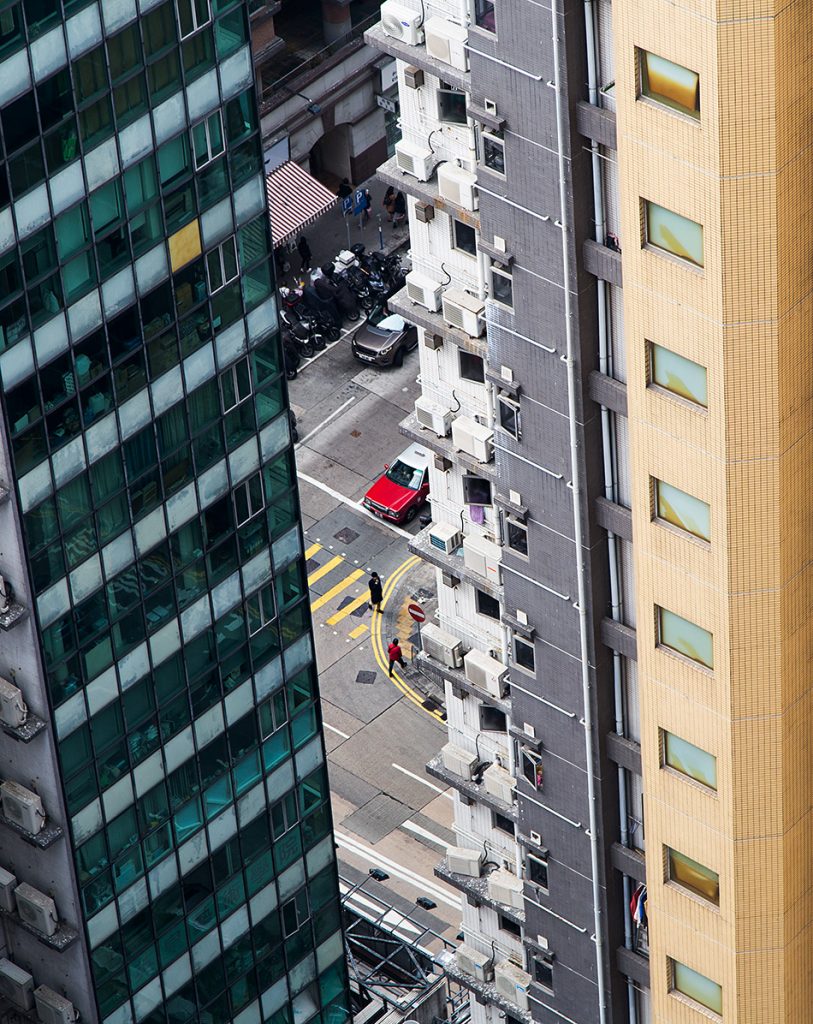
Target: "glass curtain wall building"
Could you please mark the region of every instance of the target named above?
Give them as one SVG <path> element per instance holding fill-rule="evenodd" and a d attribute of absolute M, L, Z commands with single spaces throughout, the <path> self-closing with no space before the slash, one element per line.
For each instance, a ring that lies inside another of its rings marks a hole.
<path fill-rule="evenodd" d="M 84 1020 L 116 1024 L 194 1021 L 287 1024 L 346 1019 L 347 993 L 336 871 L 287 400 L 276 319 L 270 240 L 246 4 L 237 0 L 41 0 L 0 4 L 0 570 L 11 601 L 0 600 L 0 779 L 0 955 L 0 1007 L 30 1011 L 32 1020 L 68 1020 L 72 1003 Z"/>

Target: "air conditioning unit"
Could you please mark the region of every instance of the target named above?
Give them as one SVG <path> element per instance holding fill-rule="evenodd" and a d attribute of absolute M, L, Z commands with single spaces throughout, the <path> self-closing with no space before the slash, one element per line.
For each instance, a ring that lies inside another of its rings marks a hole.
<path fill-rule="evenodd" d="M 406 88 L 413 89 L 417 89 L 423 87 L 424 83 L 424 74 L 423 70 L 413 66 L 407 65 L 404 70 L 404 81 Z"/>
<path fill-rule="evenodd" d="M 406 276 L 406 284 L 407 296 L 412 302 L 420 305 L 432 312 L 437 312 L 440 307 L 442 291 L 442 285 L 418 271 L 411 271 Z"/>
<path fill-rule="evenodd" d="M 499 994 L 508 1000 L 517 1004 L 520 1009 L 527 1013 L 529 1006 L 528 994 L 532 976 L 510 961 L 506 960 L 496 966 L 494 971 L 495 985 Z"/>
<path fill-rule="evenodd" d="M 422 181 L 427 181 L 433 173 L 435 161 L 433 153 L 430 149 L 418 146 L 406 140 L 401 140 L 395 145 L 396 163 L 400 170 L 413 176 Z"/>
<path fill-rule="evenodd" d="M 18 1008 L 24 1010 L 33 1009 L 34 1001 L 34 981 L 32 975 L 6 958 L 1 958 L 0 963 L 0 995 L 4 996 Z"/>
<path fill-rule="evenodd" d="M 471 337 L 480 337 L 485 329 L 484 311 L 485 307 L 483 301 L 462 290 L 449 288 L 443 294 L 443 318 L 451 326 L 462 330 Z"/>
<path fill-rule="evenodd" d="M 424 329 L 423 334 L 423 343 L 426 348 L 432 351 L 436 351 L 443 347 L 443 338 L 442 336 Z"/>
<path fill-rule="evenodd" d="M 422 396 L 416 400 L 415 405 L 416 418 L 422 427 L 432 430 L 439 437 L 444 437 L 448 435 L 452 424 L 452 413 L 450 409 L 446 409 Z"/>
<path fill-rule="evenodd" d="M 482 982 L 490 982 L 493 976 L 493 957 L 489 954 L 481 953 L 465 943 L 461 943 L 455 951 L 457 963 L 462 972 Z"/>
<path fill-rule="evenodd" d="M 463 545 L 465 566 L 492 583 L 500 584 L 500 566 L 502 550 L 499 545 L 477 534 L 473 534 L 464 538 Z"/>
<path fill-rule="evenodd" d="M 476 189 L 476 175 L 465 170 L 453 163 L 447 162 L 439 165 L 437 178 L 439 193 L 441 197 L 467 210 L 473 211 L 478 208 L 478 195 Z"/>
<path fill-rule="evenodd" d="M 79 1020 L 79 1015 L 73 1004 L 66 998 L 46 986 L 39 986 L 34 993 L 34 997 L 39 1020 L 45 1024 L 73 1024 Z"/>
<path fill-rule="evenodd" d="M 493 456 L 493 430 L 466 416 L 458 416 L 452 425 L 452 435 L 454 447 L 470 455 L 482 463 L 488 463 Z"/>
<path fill-rule="evenodd" d="M 4 868 L 0 868 L 0 909 L 13 913 L 16 909 L 16 903 L 14 895 L 14 891 L 17 887 L 18 881 L 15 875 Z"/>
<path fill-rule="evenodd" d="M 523 909 L 522 880 L 507 870 L 500 868 L 488 875 L 487 884 L 489 898 L 497 902 L 516 909 Z"/>
<path fill-rule="evenodd" d="M 517 782 L 515 777 L 508 771 L 497 763 L 493 763 L 484 771 L 483 778 L 486 792 L 509 805 L 513 804 Z"/>
<path fill-rule="evenodd" d="M 15 899 L 18 914 L 23 921 L 38 931 L 49 936 L 54 934 L 58 927 L 58 918 L 55 903 L 52 899 L 27 883 L 23 883 L 15 888 Z"/>
<path fill-rule="evenodd" d="M 441 749 L 442 763 L 446 769 L 466 779 L 471 780 L 478 763 L 478 757 L 453 743 L 448 743 Z"/>
<path fill-rule="evenodd" d="M 460 584 L 460 578 L 451 573 L 442 572 L 441 579 L 443 586 L 451 588 L 457 588 Z"/>
<path fill-rule="evenodd" d="M 385 34 L 411 45 L 417 45 L 424 41 L 424 31 L 422 24 L 423 18 L 422 14 L 392 0 L 385 0 L 380 9 L 381 17 L 381 25 Z"/>
<path fill-rule="evenodd" d="M 418 222 L 427 223 L 431 222 L 434 218 L 435 211 L 434 206 L 427 202 L 423 201 L 416 201 L 414 209 L 415 217 Z"/>
<path fill-rule="evenodd" d="M 466 49 L 468 30 L 441 17 L 431 17 L 424 26 L 427 55 L 463 71 L 468 70 L 468 55 Z"/>
<path fill-rule="evenodd" d="M 459 847 L 448 847 L 446 854 L 449 870 L 455 873 L 479 877 L 484 859 L 483 851 Z"/>
<path fill-rule="evenodd" d="M 463 661 L 463 645 L 460 639 L 432 623 L 423 624 L 421 634 L 422 650 L 437 661 L 449 668 L 460 668 Z"/>
<path fill-rule="evenodd" d="M 473 649 L 464 656 L 464 662 L 466 678 L 476 686 L 495 697 L 500 698 L 504 695 L 507 683 L 507 668 L 502 663 L 479 650 Z"/>
<path fill-rule="evenodd" d="M 28 716 L 28 710 L 19 688 L 0 676 L 0 721 L 13 728 L 18 728 L 26 723 Z"/>
<path fill-rule="evenodd" d="M 13 781 L 7 781 L 0 785 L 0 796 L 4 816 L 14 824 L 19 826 L 29 833 L 39 833 L 44 826 L 46 817 L 42 801 L 39 795 Z"/>
<path fill-rule="evenodd" d="M 462 542 L 463 537 L 459 527 L 445 523 L 439 523 L 434 525 L 430 528 L 429 535 L 431 546 L 440 550 L 449 555 L 455 552 Z"/>

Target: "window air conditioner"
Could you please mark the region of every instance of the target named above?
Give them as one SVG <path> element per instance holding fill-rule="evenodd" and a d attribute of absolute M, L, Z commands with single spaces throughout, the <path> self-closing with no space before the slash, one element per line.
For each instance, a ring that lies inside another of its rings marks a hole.
<path fill-rule="evenodd" d="M 406 276 L 406 284 L 407 296 L 411 301 L 424 307 L 430 311 L 435 312 L 440 308 L 442 289 L 442 285 L 418 271 L 410 271 Z"/>
<path fill-rule="evenodd" d="M 507 804 L 511 805 L 514 800 L 517 781 L 505 768 L 494 762 L 485 771 L 483 777 L 486 792 Z"/>
<path fill-rule="evenodd" d="M 423 87 L 424 83 L 424 74 L 423 70 L 413 66 L 409 65 L 404 68 L 404 81 L 406 88 L 413 89 L 417 89 Z"/>
<path fill-rule="evenodd" d="M 422 14 L 392 0 L 386 0 L 381 6 L 381 25 L 385 34 L 411 45 L 416 45 L 422 43 L 424 37 L 423 20 Z"/>
<path fill-rule="evenodd" d="M 439 549 L 448 555 L 453 554 L 463 541 L 462 533 L 458 527 L 451 524 L 443 523 L 436 523 L 430 529 L 429 536 L 432 547 Z"/>
<path fill-rule="evenodd" d="M 461 943 L 454 952 L 458 966 L 462 972 L 483 982 L 489 982 L 493 976 L 493 957 L 489 954 L 481 953 L 465 943 Z"/>
<path fill-rule="evenodd" d="M 6 958 L 1 958 L 0 963 L 0 995 L 5 996 L 16 1007 L 23 1010 L 29 1010 L 33 1008 L 34 1002 L 34 983 L 32 975 Z"/>
<path fill-rule="evenodd" d="M 463 660 L 463 645 L 460 639 L 432 623 L 427 623 L 422 626 L 421 633 L 422 650 L 437 661 L 449 668 L 461 668 Z"/>
<path fill-rule="evenodd" d="M 7 781 L 0 785 L 0 799 L 2 803 L 3 813 L 8 820 L 30 833 L 36 834 L 40 832 L 44 826 L 46 817 L 41 798 L 35 793 L 16 782 Z"/>
<path fill-rule="evenodd" d="M 415 405 L 416 418 L 422 427 L 432 430 L 439 437 L 444 437 L 448 435 L 452 424 L 452 413 L 450 409 L 446 409 L 421 396 L 416 400 Z"/>
<path fill-rule="evenodd" d="M 25 724 L 28 716 L 28 709 L 23 699 L 21 690 L 6 679 L 0 677 L 0 721 L 13 728 L 18 728 Z"/>
<path fill-rule="evenodd" d="M 423 201 L 416 201 L 414 209 L 415 217 L 418 222 L 425 223 L 431 222 L 434 218 L 435 209 L 430 203 Z"/>
<path fill-rule="evenodd" d="M 463 71 L 468 70 L 468 55 L 466 49 L 468 30 L 441 17 L 431 17 L 424 26 L 427 55 Z"/>
<path fill-rule="evenodd" d="M 69 1000 L 46 986 L 39 986 L 34 992 L 34 997 L 39 1020 L 45 1024 L 73 1024 L 79 1020 L 79 1015 L 74 1006 Z"/>
<path fill-rule="evenodd" d="M 478 197 L 476 189 L 476 175 L 469 172 L 450 162 L 439 165 L 437 178 L 439 193 L 441 197 L 467 210 L 473 211 L 478 208 Z"/>
<path fill-rule="evenodd" d="M 396 163 L 400 170 L 413 176 L 422 181 L 427 181 L 433 173 L 435 160 L 432 150 L 415 145 L 406 140 L 401 140 L 395 145 Z"/>
<path fill-rule="evenodd" d="M 516 909 L 523 909 L 522 880 L 512 873 L 504 869 L 500 868 L 489 874 L 487 879 L 488 895 L 491 900 Z"/>
<path fill-rule="evenodd" d="M 501 547 L 482 536 L 473 534 L 464 538 L 463 544 L 464 560 L 466 567 L 495 584 L 500 584 Z"/>
<path fill-rule="evenodd" d="M 444 320 L 451 326 L 462 330 L 471 337 L 480 337 L 485 329 L 484 311 L 485 307 L 483 301 L 459 289 L 447 289 L 443 294 L 443 302 L 442 311 Z"/>
<path fill-rule="evenodd" d="M 478 757 L 453 743 L 447 743 L 441 750 L 443 766 L 449 771 L 466 779 L 471 780 L 478 763 Z"/>
<path fill-rule="evenodd" d="M 507 669 L 502 663 L 479 650 L 475 649 L 468 652 L 463 658 L 466 677 L 471 683 L 495 697 L 500 698 L 504 696 L 507 683 Z"/>
<path fill-rule="evenodd" d="M 468 454 L 482 463 L 488 463 L 493 456 L 493 430 L 480 424 L 472 418 L 464 416 L 457 416 L 452 425 L 452 434 L 453 444 L 455 448 Z"/>
<path fill-rule="evenodd" d="M 52 899 L 27 883 L 23 883 L 15 888 L 15 896 L 17 911 L 20 917 L 24 922 L 43 934 L 50 936 L 56 932 L 58 927 L 58 918 L 55 903 Z"/>
<path fill-rule="evenodd" d="M 4 868 L 0 868 L 0 908 L 6 911 L 13 912 L 16 910 L 16 904 L 14 896 L 14 891 L 18 884 L 16 876 Z"/>
<path fill-rule="evenodd" d="M 510 961 L 506 960 L 495 966 L 495 985 L 500 995 L 517 1005 L 522 1011 L 527 1012 L 529 1008 L 528 994 L 531 981 L 531 976 Z"/>
<path fill-rule="evenodd" d="M 447 863 L 451 872 L 470 876 L 479 877 L 484 859 L 483 851 L 459 847 L 448 847 L 446 854 Z"/>

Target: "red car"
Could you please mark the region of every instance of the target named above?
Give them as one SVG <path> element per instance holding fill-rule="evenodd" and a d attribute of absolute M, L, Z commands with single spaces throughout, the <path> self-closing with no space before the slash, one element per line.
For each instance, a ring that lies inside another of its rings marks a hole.
<path fill-rule="evenodd" d="M 398 524 L 412 521 L 429 494 L 429 482 L 428 469 L 430 454 L 415 443 L 398 457 L 392 465 L 386 467 L 386 471 L 368 490 L 363 499 L 363 506 L 378 517 Z"/>

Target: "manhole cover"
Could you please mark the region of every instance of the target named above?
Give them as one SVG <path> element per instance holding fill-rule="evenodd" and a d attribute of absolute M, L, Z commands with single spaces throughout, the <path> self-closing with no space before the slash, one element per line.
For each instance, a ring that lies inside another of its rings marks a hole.
<path fill-rule="evenodd" d="M 376 677 L 376 673 L 369 671 L 360 671 L 356 677 L 356 682 L 360 684 L 374 684 Z"/>
<path fill-rule="evenodd" d="M 338 540 L 342 543 L 349 544 L 356 540 L 359 536 L 359 533 L 346 526 L 334 535 L 334 539 Z"/>

